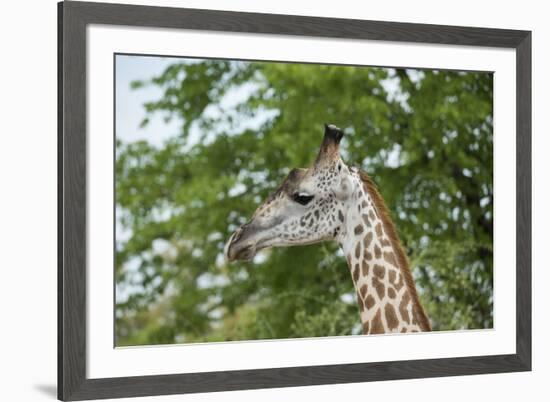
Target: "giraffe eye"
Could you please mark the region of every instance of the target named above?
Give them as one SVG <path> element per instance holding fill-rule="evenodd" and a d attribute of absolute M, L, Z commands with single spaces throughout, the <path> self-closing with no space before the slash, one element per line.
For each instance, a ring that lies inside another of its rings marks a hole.
<path fill-rule="evenodd" d="M 301 193 L 297 192 L 293 194 L 292 199 L 296 202 L 302 205 L 306 205 L 315 197 L 312 195 L 310 195 L 306 193 Z"/>

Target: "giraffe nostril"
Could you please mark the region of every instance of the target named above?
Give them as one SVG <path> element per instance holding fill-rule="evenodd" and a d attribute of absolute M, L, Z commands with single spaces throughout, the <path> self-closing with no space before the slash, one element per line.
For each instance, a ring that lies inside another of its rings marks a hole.
<path fill-rule="evenodd" d="M 240 236 L 240 229 L 239 229 L 233 233 L 230 238 L 229 243 L 237 242 Z"/>
<path fill-rule="evenodd" d="M 228 240 L 225 246 L 224 251 L 225 256 L 228 261 L 243 260 L 249 260 L 253 258 L 258 248 L 258 225 L 247 223 L 235 230 L 235 231 Z"/>
<path fill-rule="evenodd" d="M 232 243 L 239 241 L 242 236 L 244 226 L 241 226 L 235 231 L 231 237 L 229 242 Z"/>
<path fill-rule="evenodd" d="M 230 237 L 227 242 L 224 248 L 224 254 L 226 258 L 230 261 L 236 259 L 236 256 L 241 248 L 238 243 L 242 236 L 245 224 L 237 229 Z"/>
<path fill-rule="evenodd" d="M 236 231 L 231 235 L 225 245 L 224 250 L 224 254 L 227 259 L 231 260 L 231 258 L 230 251 L 231 247 L 237 239 L 237 234 L 238 232 Z"/>

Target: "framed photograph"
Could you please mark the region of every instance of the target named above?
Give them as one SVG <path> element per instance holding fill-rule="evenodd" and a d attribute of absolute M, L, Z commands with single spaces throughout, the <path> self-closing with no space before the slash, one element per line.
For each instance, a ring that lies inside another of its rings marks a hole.
<path fill-rule="evenodd" d="M 59 59 L 58 397 L 63 401 L 525 371 L 531 369 L 531 33 L 527 31 L 64 1 L 58 5 Z"/>

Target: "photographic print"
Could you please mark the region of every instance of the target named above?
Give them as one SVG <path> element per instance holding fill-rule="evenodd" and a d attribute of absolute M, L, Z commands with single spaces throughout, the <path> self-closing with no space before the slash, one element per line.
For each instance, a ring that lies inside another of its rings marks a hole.
<path fill-rule="evenodd" d="M 273 388 L 527 371 L 531 371 L 531 31 L 518 30 L 119 4 L 59 2 L 58 17 L 58 398 L 76 400 Z"/>
<path fill-rule="evenodd" d="M 491 72 L 293 63 L 115 54 L 115 346 L 130 346 L 381 334 L 492 329 L 493 323 L 493 76 Z"/>

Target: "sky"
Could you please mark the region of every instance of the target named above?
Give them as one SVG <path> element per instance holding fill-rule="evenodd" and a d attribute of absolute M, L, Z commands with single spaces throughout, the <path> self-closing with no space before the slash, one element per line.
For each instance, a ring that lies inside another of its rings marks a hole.
<path fill-rule="evenodd" d="M 149 124 L 142 128 L 138 127 L 145 115 L 144 103 L 156 100 L 162 97 L 162 90 L 158 87 L 153 85 L 145 86 L 136 90 L 130 88 L 131 82 L 137 80 L 147 80 L 161 74 L 167 66 L 174 63 L 175 59 L 166 57 L 133 56 L 117 55 L 116 60 L 116 75 L 115 79 L 116 91 L 116 137 L 126 142 L 131 142 L 139 140 L 146 140 L 155 145 L 161 145 L 164 140 L 176 134 L 182 124 L 176 117 L 166 124 L 159 114 L 152 115 Z"/>
<path fill-rule="evenodd" d="M 191 59 L 167 57 L 125 55 L 117 55 L 115 84 L 116 88 L 116 138 L 125 142 L 132 142 L 140 140 L 147 140 L 151 145 L 160 146 L 167 139 L 177 134 L 181 128 L 182 120 L 173 115 L 171 121 L 165 122 L 162 115 L 158 113 L 149 116 L 149 123 L 144 127 L 139 126 L 145 115 L 144 103 L 161 99 L 163 94 L 162 89 L 155 85 L 148 85 L 135 89 L 131 89 L 131 82 L 138 80 L 148 80 L 159 75 L 170 65 L 177 62 L 191 62 Z M 226 113 L 231 113 L 235 106 L 247 99 L 256 88 L 251 82 L 229 90 L 218 105 L 209 105 L 204 112 L 206 116 L 214 117 Z M 269 118 L 273 117 L 274 113 L 269 111 L 261 110 L 254 116 L 246 119 L 238 131 L 246 127 L 252 129 L 257 128 Z M 201 136 L 196 127 L 191 126 L 188 141 L 190 146 L 196 143 Z"/>

